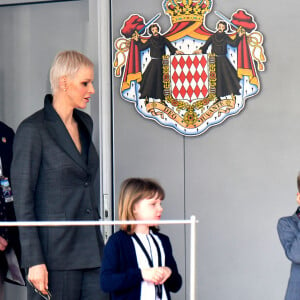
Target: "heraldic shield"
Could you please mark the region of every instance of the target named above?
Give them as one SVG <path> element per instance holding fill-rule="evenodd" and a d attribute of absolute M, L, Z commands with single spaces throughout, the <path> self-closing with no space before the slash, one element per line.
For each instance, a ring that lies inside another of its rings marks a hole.
<path fill-rule="evenodd" d="M 205 16 L 212 11 L 213 0 L 165 0 L 162 4 L 162 8 L 165 14 L 169 16 L 171 25 L 168 31 L 162 34 L 157 20 L 161 17 L 159 13 L 147 22 L 140 14 L 131 14 L 124 22 L 120 31 L 122 36 L 115 41 L 116 50 L 114 63 L 115 77 L 122 77 L 120 92 L 123 99 L 135 103 L 136 110 L 145 118 L 152 119 L 162 125 L 173 129 L 184 136 L 196 136 L 203 133 L 213 126 L 220 124 L 230 116 L 236 115 L 244 108 L 246 99 L 257 95 L 260 90 L 258 71 L 264 71 L 264 63 L 266 59 L 263 47 L 263 36 L 257 29 L 257 25 L 253 16 L 243 9 L 238 9 L 228 18 L 219 12 L 215 12 L 219 20 L 214 31 L 208 29 L 205 24 Z"/>

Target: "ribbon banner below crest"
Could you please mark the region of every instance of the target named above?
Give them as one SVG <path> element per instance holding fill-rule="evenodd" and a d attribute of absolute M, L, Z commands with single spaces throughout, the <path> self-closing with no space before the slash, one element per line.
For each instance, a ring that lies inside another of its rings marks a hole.
<path fill-rule="evenodd" d="M 165 33 L 161 33 L 159 24 L 153 22 L 159 21 L 159 13 L 147 22 L 141 15 L 137 14 L 130 15 L 124 22 L 120 31 L 122 36 L 115 41 L 115 47 L 116 51 L 114 65 L 116 77 L 122 77 L 120 92 L 122 98 L 135 104 L 136 109 L 143 117 L 154 120 L 163 126 L 168 127 L 185 136 L 198 136 L 205 132 L 211 127 L 220 124 L 230 116 L 238 114 L 244 107 L 247 99 L 258 94 L 260 90 L 260 84 L 257 72 L 264 71 L 264 64 L 266 60 L 263 47 L 263 35 L 256 30 L 257 26 L 252 15 L 245 10 L 239 9 L 228 18 L 220 13 L 215 12 L 219 19 L 214 30 L 206 28 L 205 19 L 206 15 L 212 11 L 213 0 L 165 0 L 162 4 L 163 12 L 170 17 L 170 28 Z"/>

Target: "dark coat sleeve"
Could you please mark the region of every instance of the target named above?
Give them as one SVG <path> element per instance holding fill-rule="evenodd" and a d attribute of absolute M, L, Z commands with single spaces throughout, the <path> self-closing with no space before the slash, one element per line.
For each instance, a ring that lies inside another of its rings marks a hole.
<path fill-rule="evenodd" d="M 182 284 L 182 280 L 181 276 L 178 271 L 177 265 L 175 259 L 173 255 L 172 247 L 169 238 L 165 235 L 159 234 L 159 238 L 161 239 L 165 254 L 165 265 L 171 269 L 172 270 L 172 274 L 171 275 L 164 284 L 167 291 L 176 292 L 180 289 Z"/>
<path fill-rule="evenodd" d="M 42 153 L 41 139 L 39 135 L 39 130 L 29 124 L 21 124 L 18 129 L 15 136 L 13 152 L 14 154 L 11 169 L 11 178 L 15 201 L 15 210 L 18 221 L 36 221 L 34 202 L 34 194 L 39 173 L 39 170 Z M 38 232 L 36 227 L 21 227 L 19 228 L 22 247 L 22 264 L 27 267 L 39 264 L 45 263 L 44 257 L 42 251 L 40 242 Z M 35 249 L 35 251 L 31 251 L 30 249 Z"/>
<path fill-rule="evenodd" d="M 12 151 L 14 135 L 15 135 L 13 129 L 7 126 L 7 125 L 0 121 L 0 132 L 1 136 L 0 145 L 0 156 L 2 164 L 2 168 L 3 176 L 8 177 L 10 182 L 10 169 L 12 158 Z M 19 232 L 17 227 L 0 227 L 0 236 L 1 236 L 8 240 L 8 251 L 11 247 L 13 249 L 18 259 L 19 263 L 21 254 L 19 236 Z M 16 220 L 13 202 L 6 203 L 4 199 L 0 188 L 0 221 L 14 221 Z M 4 251 L 0 251 L 0 272 L 5 275 L 8 269 L 7 263 L 6 256 Z M 13 283 L 21 284 L 19 281 L 13 281 L 6 277 L 6 281 Z M 18 268 L 20 267 L 15 263 L 13 267 Z"/>
<path fill-rule="evenodd" d="M 277 229 L 280 241 L 285 251 L 287 258 L 291 261 L 295 263 L 300 263 L 300 220 L 295 216 L 291 217 L 287 217 L 281 218 L 278 222 Z"/>
<path fill-rule="evenodd" d="M 101 286 L 104 292 L 116 292 L 121 293 L 125 291 L 129 291 L 131 289 L 136 289 L 141 283 L 143 279 L 142 278 L 141 271 L 138 267 L 133 243 L 130 236 L 120 231 L 110 237 L 104 249 L 104 252 L 101 269 Z"/>

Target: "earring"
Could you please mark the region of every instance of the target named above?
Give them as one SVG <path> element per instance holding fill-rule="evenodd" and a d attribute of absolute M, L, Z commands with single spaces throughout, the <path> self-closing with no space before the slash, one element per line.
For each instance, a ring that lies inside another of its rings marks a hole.
<path fill-rule="evenodd" d="M 64 78 L 64 92 L 68 91 L 67 90 L 66 78 Z"/>

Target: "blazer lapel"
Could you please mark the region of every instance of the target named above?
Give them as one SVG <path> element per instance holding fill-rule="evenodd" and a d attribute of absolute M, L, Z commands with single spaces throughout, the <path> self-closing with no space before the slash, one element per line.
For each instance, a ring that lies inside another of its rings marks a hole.
<path fill-rule="evenodd" d="M 87 165 L 83 160 L 73 141 L 61 119 L 52 106 L 51 101 L 47 99 L 46 95 L 45 102 L 45 124 L 48 131 L 50 135 L 53 139 L 65 153 L 69 155 L 74 161 L 76 163 L 82 167 L 83 169 L 87 170 Z"/>

